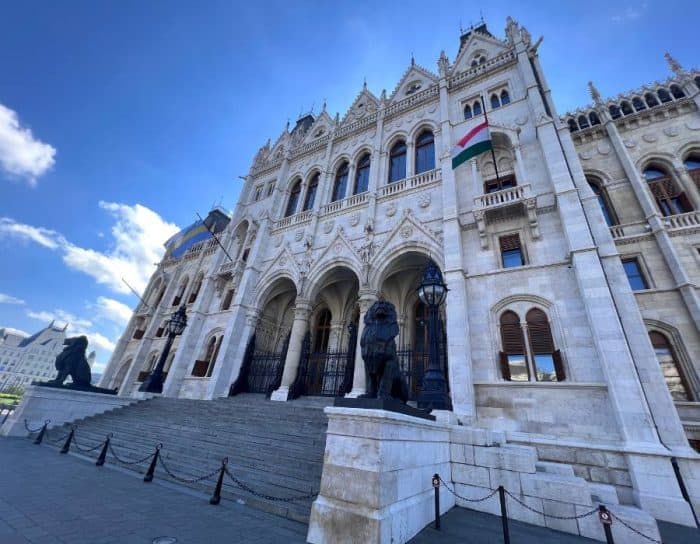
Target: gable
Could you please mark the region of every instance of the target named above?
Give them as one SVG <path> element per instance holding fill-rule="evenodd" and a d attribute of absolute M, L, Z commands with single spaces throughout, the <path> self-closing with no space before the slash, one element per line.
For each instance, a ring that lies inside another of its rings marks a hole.
<path fill-rule="evenodd" d="M 480 64 L 482 57 L 486 61 L 498 56 L 505 52 L 509 49 L 507 44 L 489 35 L 474 31 L 463 44 L 453 65 L 452 72 L 454 74 L 471 69 Z"/>
<path fill-rule="evenodd" d="M 390 104 L 404 99 L 413 94 L 424 90 L 432 85 L 437 83 L 438 78 L 428 70 L 412 62 L 397 85 L 393 92 L 389 101 Z"/>
<path fill-rule="evenodd" d="M 330 117 L 324 108 L 322 111 L 306 133 L 303 143 L 309 143 L 324 137 L 330 134 L 335 123 Z"/>
<path fill-rule="evenodd" d="M 379 100 L 367 88 L 366 83 L 343 118 L 341 125 L 350 124 L 361 119 L 366 116 L 377 111 L 379 106 Z"/>

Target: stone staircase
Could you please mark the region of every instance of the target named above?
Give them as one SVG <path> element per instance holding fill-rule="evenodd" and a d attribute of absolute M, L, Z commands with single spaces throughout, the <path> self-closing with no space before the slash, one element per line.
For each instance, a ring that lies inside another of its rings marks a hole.
<path fill-rule="evenodd" d="M 156 444 L 163 443 L 161 454 L 168 468 L 179 477 L 190 479 L 212 472 L 220 466 L 222 457 L 229 457 L 228 468 L 233 475 L 258 493 L 278 497 L 292 497 L 317 492 L 320 484 L 326 438 L 327 420 L 322 408 L 332 403 L 332 399 L 304 398 L 290 402 L 271 402 L 262 395 L 242 394 L 235 397 L 204 401 L 158 397 L 123 408 L 77 421 L 76 439 L 82 448 L 90 448 L 104 441 L 107 433 L 113 433 L 112 444 L 117 455 L 124 460 L 138 460 L 153 452 Z M 237 500 L 255 508 L 302 522 L 308 522 L 312 499 L 289 502 L 272 501 L 240 489 L 225 475 L 222 497 Z M 210 494 L 214 491 L 216 475 L 204 482 L 184 485 Z M 146 473 L 148 462 L 122 466 L 108 453 L 107 463 L 119 465 L 139 473 Z M 70 431 L 70 424 L 51 431 L 50 436 L 58 437 Z M 163 467 L 159 464 L 155 474 L 155 479 L 167 479 Z M 99 449 L 85 454 L 97 459 Z M 74 443 L 70 452 L 81 453 Z"/>

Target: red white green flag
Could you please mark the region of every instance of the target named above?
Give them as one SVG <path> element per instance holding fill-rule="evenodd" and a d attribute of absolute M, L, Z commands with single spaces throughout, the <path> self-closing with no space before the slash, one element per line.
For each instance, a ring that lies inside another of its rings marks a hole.
<path fill-rule="evenodd" d="M 486 120 L 472 129 L 461 139 L 457 143 L 452 151 L 452 168 L 454 169 L 468 160 L 484 152 L 492 149 L 492 143 L 490 137 L 488 122 Z"/>

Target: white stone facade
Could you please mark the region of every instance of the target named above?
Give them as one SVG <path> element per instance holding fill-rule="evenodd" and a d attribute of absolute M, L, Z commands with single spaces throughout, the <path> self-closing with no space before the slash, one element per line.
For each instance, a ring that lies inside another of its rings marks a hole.
<path fill-rule="evenodd" d="M 442 311 L 450 392 L 455 415 L 464 423 L 506 433 L 508 441 L 534 447 L 541 462 L 564 462 L 589 483 L 613 485 L 621 504 L 636 504 L 657 518 L 692 523 L 668 459 L 677 457 L 693 501 L 700 507 L 700 471 L 683 429 L 693 433 L 700 382 L 697 376 L 700 353 L 700 271 L 700 199 L 694 161 L 700 161 L 700 72 L 688 72 L 669 59 L 674 77 L 663 85 L 673 96 L 635 111 L 632 96 L 643 95 L 651 88 L 606 102 L 592 89 L 594 105 L 559 118 L 528 31 L 509 18 L 503 41 L 481 27 L 464 35 L 453 63 L 442 53 L 435 73 L 412 63 L 393 92 L 376 96 L 364 87 L 344 117 L 332 119 L 324 109 L 316 118 L 308 116 L 258 151 L 229 225 L 217 235 L 226 252 L 213 239 L 199 244 L 182 257 L 161 262 L 114 353 L 100 385 L 120 388 L 120 396 L 134 396 L 144 372 L 152 368 L 167 339 L 158 329 L 182 301 L 187 304 L 189 325 L 173 345 L 164 390 L 166 396 L 208 399 L 227 395 L 239 376 L 248 342 L 255 332 L 255 353 L 278 354 L 283 365 L 272 399 L 285 401 L 299 394 L 299 364 L 307 370 L 305 334 L 310 331 L 310 350 L 352 356 L 351 338 L 362 333 L 364 313 L 380 295 L 395 304 L 400 320 L 399 346 L 420 346 L 425 331 L 415 291 L 428 257 L 438 263 L 450 291 Z M 486 153 L 452 170 L 450 148 L 484 118 L 475 103 L 484 96 L 498 168 L 497 192 L 493 155 Z M 526 379 L 504 379 L 504 317 L 507 313 L 517 319 L 523 339 L 522 366 L 506 366 Z M 642 173 L 651 166 L 668 174 L 683 195 L 657 199 Z M 657 356 L 671 358 L 683 379 L 688 399 L 674 402 L 664 380 L 673 365 L 660 366 Z M 347 393 L 353 396 L 364 392 L 364 371 L 358 348 Z M 521 266 L 505 267 L 504 240 L 518 234 Z M 622 260 L 634 257 L 646 288 L 632 291 Z M 594 179 L 615 216 L 610 226 L 589 180 Z M 535 315 L 544 316 L 549 348 L 537 345 Z M 609 106 L 624 100 L 633 108 L 613 119 Z M 668 349 L 650 341 L 650 330 L 668 339 Z M 554 360 L 556 378 L 541 369 Z M 345 192 L 337 188 L 347 165 Z M 403 170 L 398 158 L 402 141 L 405 147 Z M 314 385 L 316 394 L 327 391 L 325 382 Z"/>

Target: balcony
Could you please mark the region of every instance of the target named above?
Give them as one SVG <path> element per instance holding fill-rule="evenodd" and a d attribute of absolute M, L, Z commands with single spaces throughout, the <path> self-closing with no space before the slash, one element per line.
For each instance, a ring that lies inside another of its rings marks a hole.
<path fill-rule="evenodd" d="M 285 229 L 289 227 L 307 223 L 311 220 L 313 214 L 313 210 L 307 210 L 284 218 L 276 222 L 273 230 Z"/>
<path fill-rule="evenodd" d="M 392 197 L 402 193 L 441 181 L 441 169 L 438 168 L 412 176 L 380 187 L 378 197 L 383 198 Z"/>
<path fill-rule="evenodd" d="M 485 250 L 488 246 L 488 239 L 486 235 L 486 225 L 491 222 L 523 214 L 527 215 L 533 239 L 539 239 L 539 233 L 536 209 L 536 197 L 532 195 L 530 184 L 524 184 L 477 196 L 474 200 L 473 213 L 480 236 L 481 246 Z"/>
<path fill-rule="evenodd" d="M 664 217 L 664 223 L 670 231 L 683 231 L 689 229 L 696 229 L 700 227 L 700 211 L 693 211 L 691 212 Z"/>
<path fill-rule="evenodd" d="M 349 209 L 364 205 L 369 201 L 369 192 L 363 192 L 341 200 L 335 201 L 321 207 L 320 212 L 321 216 L 335 215 Z"/>
<path fill-rule="evenodd" d="M 614 225 L 610 227 L 611 235 L 616 242 L 620 242 L 626 240 L 630 240 L 647 234 L 651 231 L 649 225 L 644 221 L 635 222 L 626 224 Z"/>

